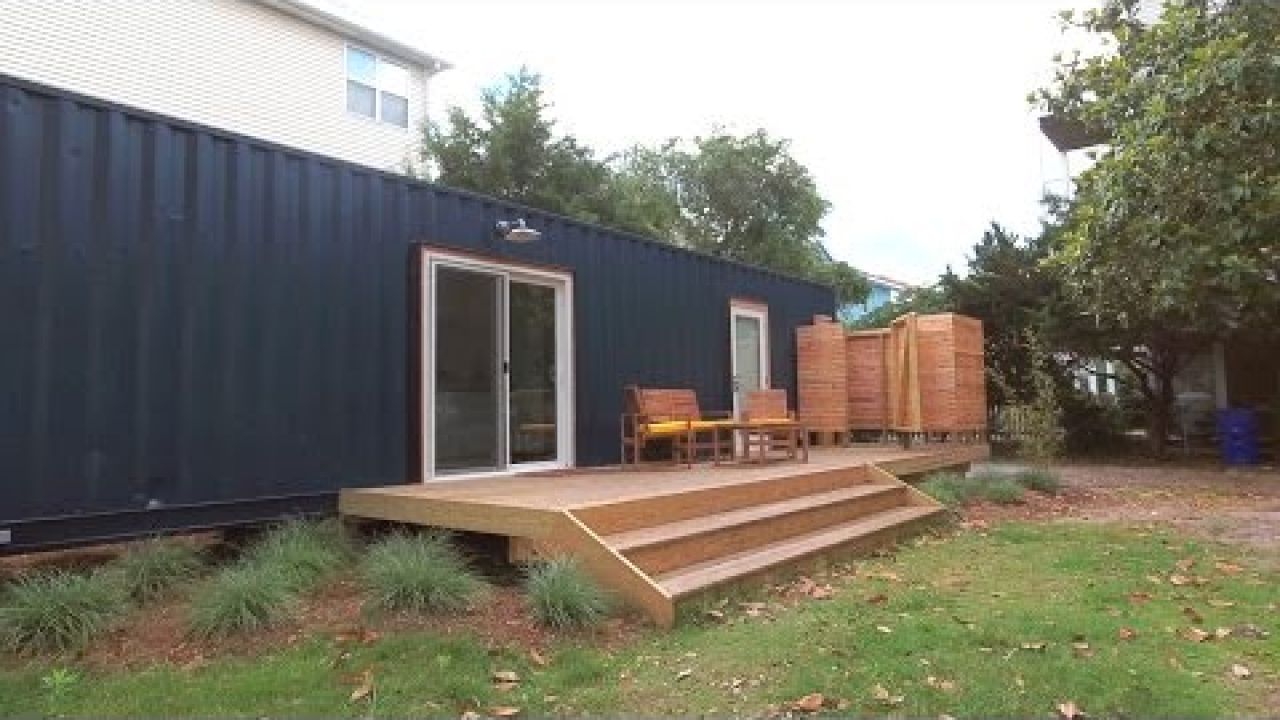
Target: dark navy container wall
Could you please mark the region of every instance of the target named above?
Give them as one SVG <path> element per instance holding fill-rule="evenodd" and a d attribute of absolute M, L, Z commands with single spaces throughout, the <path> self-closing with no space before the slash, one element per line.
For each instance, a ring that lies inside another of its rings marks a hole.
<path fill-rule="evenodd" d="M 693 386 L 708 409 L 729 407 L 729 302 L 736 296 L 769 304 L 772 382 L 795 391 L 794 327 L 835 306 L 829 289 L 494 200 L 0 77 L 0 531 L 11 530 L 10 549 L 179 528 L 258 520 L 288 511 L 330 508 L 338 488 L 412 482 L 417 470 L 415 261 L 422 243 L 568 269 L 574 275 L 577 461 L 580 466 L 618 462 L 618 419 L 624 383 Z M 536 244 L 513 245 L 493 237 L 494 222 L 523 216 L 544 235 Z"/>

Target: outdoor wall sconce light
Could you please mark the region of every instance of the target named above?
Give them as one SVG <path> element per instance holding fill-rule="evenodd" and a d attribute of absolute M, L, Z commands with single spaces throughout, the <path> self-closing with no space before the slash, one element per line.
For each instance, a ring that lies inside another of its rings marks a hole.
<path fill-rule="evenodd" d="M 527 226 L 526 222 L 522 217 L 513 221 L 500 221 L 496 223 L 495 230 L 498 236 L 510 242 L 520 244 L 534 242 L 541 237 L 540 231 Z"/>

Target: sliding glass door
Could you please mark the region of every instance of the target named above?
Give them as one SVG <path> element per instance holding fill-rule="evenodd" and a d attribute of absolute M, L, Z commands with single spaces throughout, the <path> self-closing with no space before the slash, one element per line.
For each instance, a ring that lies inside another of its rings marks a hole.
<path fill-rule="evenodd" d="M 569 278 L 520 270 L 492 263 L 432 257 L 429 252 L 427 264 L 429 283 L 425 313 L 427 335 L 424 354 L 427 383 L 424 419 L 426 459 L 425 476 L 431 478 L 569 465 L 571 440 L 568 307 Z"/>

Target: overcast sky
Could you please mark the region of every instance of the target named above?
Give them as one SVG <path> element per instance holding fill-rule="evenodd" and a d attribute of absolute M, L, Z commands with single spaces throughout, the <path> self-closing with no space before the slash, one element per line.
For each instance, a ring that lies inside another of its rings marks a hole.
<path fill-rule="evenodd" d="M 544 2 L 366 0 L 358 6 L 370 19 L 455 65 L 432 81 L 432 115 L 452 104 L 474 107 L 480 90 L 523 64 L 542 74 L 558 126 L 606 154 L 634 143 L 656 143 L 670 136 L 691 137 L 720 125 L 743 133 L 759 127 L 792 141 L 794 155 L 811 170 L 832 208 L 824 224 L 832 254 L 864 270 L 916 283 L 932 282 L 949 264 L 961 270 L 968 250 L 992 219 L 1024 232 L 1036 229 L 1043 188 L 1063 175 L 1060 159 L 1040 136 L 1025 95 L 1048 79 L 1052 55 L 1069 43 L 1059 32 L 1055 12 L 1087 0 L 848 0 L 772 2 L 587 0 Z"/>

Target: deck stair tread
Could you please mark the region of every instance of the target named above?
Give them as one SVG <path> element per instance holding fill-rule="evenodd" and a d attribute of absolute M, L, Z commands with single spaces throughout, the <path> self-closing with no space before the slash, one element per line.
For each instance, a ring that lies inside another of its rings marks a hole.
<path fill-rule="evenodd" d="M 940 513 L 942 509 L 936 506 L 905 506 L 879 512 L 856 520 L 831 526 L 822 530 L 789 538 L 703 562 L 690 565 L 655 577 L 655 581 L 673 598 L 679 598 L 708 588 L 800 559 L 867 536 Z"/>
<path fill-rule="evenodd" d="M 902 491 L 901 485 L 861 483 L 854 486 L 800 496 L 641 528 L 604 536 L 605 542 L 618 551 L 624 552 L 760 521 L 808 511 L 825 506 Z"/>

